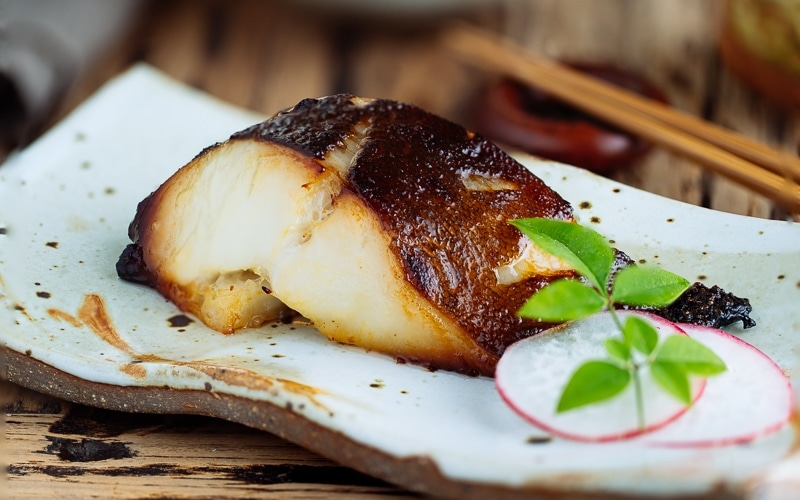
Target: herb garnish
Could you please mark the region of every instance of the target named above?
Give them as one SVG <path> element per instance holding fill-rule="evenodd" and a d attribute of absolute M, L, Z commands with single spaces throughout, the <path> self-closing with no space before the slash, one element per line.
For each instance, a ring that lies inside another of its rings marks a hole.
<path fill-rule="evenodd" d="M 726 371 L 725 363 L 708 348 L 687 336 L 673 335 L 661 342 L 654 326 L 642 316 L 630 315 L 622 322 L 615 309 L 616 305 L 643 307 L 665 307 L 679 297 L 691 284 L 684 278 L 655 266 L 645 265 L 628 265 L 611 276 L 616 253 L 603 236 L 591 229 L 574 223 L 542 218 L 516 219 L 511 223 L 543 250 L 567 262 L 584 280 L 566 278 L 553 281 L 531 297 L 517 313 L 522 317 L 544 321 L 561 322 L 580 319 L 605 310 L 609 312 L 622 336 L 607 339 L 604 346 L 609 358 L 601 360 L 590 360 L 579 366 L 566 385 L 557 406 L 558 413 L 610 399 L 625 390 L 632 381 L 634 385 L 637 417 L 641 429 L 645 426 L 643 394 L 640 379 L 641 369 L 648 367 L 653 378 L 663 389 L 688 407 L 692 401 L 689 375 L 707 377 Z"/>

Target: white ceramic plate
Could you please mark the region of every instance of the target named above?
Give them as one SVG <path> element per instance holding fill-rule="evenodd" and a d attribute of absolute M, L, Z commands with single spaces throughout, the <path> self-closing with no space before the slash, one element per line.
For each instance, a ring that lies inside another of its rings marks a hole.
<path fill-rule="evenodd" d="M 751 445 L 697 450 L 658 449 L 636 440 L 599 445 L 550 439 L 518 417 L 500 401 L 491 380 L 399 364 L 388 357 L 329 342 L 312 329 L 298 325 L 274 325 L 229 336 L 219 335 L 195 321 L 183 326 L 179 311 L 152 290 L 118 280 L 114 262 L 128 241 L 126 231 L 138 202 L 204 147 L 262 119 L 177 84 L 145 66 L 138 66 L 115 80 L 35 144 L 0 167 L 0 361 L 6 361 L 9 379 L 36 389 L 84 403 L 122 410 L 210 414 L 269 430 L 348 465 L 412 489 L 457 498 L 511 497 L 570 492 L 617 496 L 716 496 L 726 491 L 742 497 L 761 494 L 765 477 L 783 481 L 796 431 L 790 426 Z M 602 232 L 632 257 L 661 264 L 671 270 L 750 298 L 758 326 L 748 331 L 732 330 L 773 357 L 797 382 L 800 347 L 800 225 L 728 215 L 659 198 L 567 166 L 522 157 L 524 163 L 575 205 L 578 218 Z"/>

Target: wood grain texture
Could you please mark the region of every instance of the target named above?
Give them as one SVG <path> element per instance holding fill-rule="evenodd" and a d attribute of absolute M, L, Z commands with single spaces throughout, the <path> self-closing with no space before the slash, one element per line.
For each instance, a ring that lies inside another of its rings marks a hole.
<path fill-rule="evenodd" d="M 456 61 L 436 45 L 437 20 L 370 18 L 351 13 L 314 11 L 308 6 L 314 2 L 191 0 L 150 2 L 128 36 L 123 37 L 76 85 L 53 120 L 59 119 L 98 89 L 101 84 L 134 62 L 145 61 L 181 81 L 224 100 L 269 115 L 304 98 L 343 91 L 410 102 L 469 126 L 470 106 L 483 84 L 492 77 Z M 269 434 L 233 424 L 201 417 L 135 415 L 96 410 L 49 397 L 0 381 L 0 404 L 7 415 L 0 447 L 0 460 L 10 467 L 6 479 L 0 474 L 0 498 L 340 498 L 355 499 L 410 498 L 414 495 L 369 478 Z M 613 64 L 644 76 L 663 88 L 674 106 L 796 155 L 800 144 L 800 113 L 772 105 L 732 76 L 721 63 L 717 51 L 717 2 L 708 0 L 507 0 L 475 11 L 459 12 L 458 16 L 505 33 L 525 46 L 555 58 Z M 617 180 L 674 199 L 729 212 L 771 218 L 788 217 L 767 200 L 702 169 L 690 161 L 662 150 L 655 150 L 633 168 L 612 174 Z M 92 456 L 103 460 L 78 461 Z"/>
<path fill-rule="evenodd" d="M 36 412 L 29 402 L 11 407 L 6 416 L 6 438 L 2 455 L 8 466 L 7 486 L 12 498 L 48 498 L 56 492 L 63 497 L 85 498 L 88 492 L 104 497 L 123 498 L 159 497 L 166 498 L 325 498 L 357 498 L 410 497 L 390 485 L 343 467 L 270 434 L 227 422 L 203 417 L 129 414 L 65 404 L 59 413 Z"/>

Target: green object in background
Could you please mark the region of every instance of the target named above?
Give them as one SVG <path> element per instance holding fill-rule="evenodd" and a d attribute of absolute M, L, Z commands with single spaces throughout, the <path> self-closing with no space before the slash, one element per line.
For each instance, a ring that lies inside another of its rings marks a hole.
<path fill-rule="evenodd" d="M 774 64 L 794 75 L 800 77 L 800 0 L 729 0 L 729 23 L 740 43 L 758 57 Z"/>

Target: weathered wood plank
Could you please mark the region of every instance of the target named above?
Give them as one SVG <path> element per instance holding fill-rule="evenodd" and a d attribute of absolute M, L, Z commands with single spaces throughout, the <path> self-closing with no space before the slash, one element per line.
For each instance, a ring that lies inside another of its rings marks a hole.
<path fill-rule="evenodd" d="M 277 2 L 264 2 L 249 0 L 242 2 L 220 2 L 208 12 L 216 33 L 207 49 L 200 87 L 210 93 L 236 105 L 270 114 L 296 103 L 303 98 L 328 94 L 332 91 L 331 84 L 336 57 L 331 51 L 322 20 L 311 16 L 305 16 L 299 11 Z"/>
<path fill-rule="evenodd" d="M 245 498 L 254 496 L 289 498 L 382 498 L 386 495 L 403 498 L 412 497 L 394 487 L 341 466 L 269 434 L 226 422 L 203 417 L 127 414 L 75 406 L 60 414 L 9 413 L 6 420 L 6 438 L 3 456 L 8 466 L 7 490 L 12 498 L 44 498 L 56 491 L 62 496 L 98 496 L 120 498 L 137 498 L 156 495 L 173 498 Z"/>

